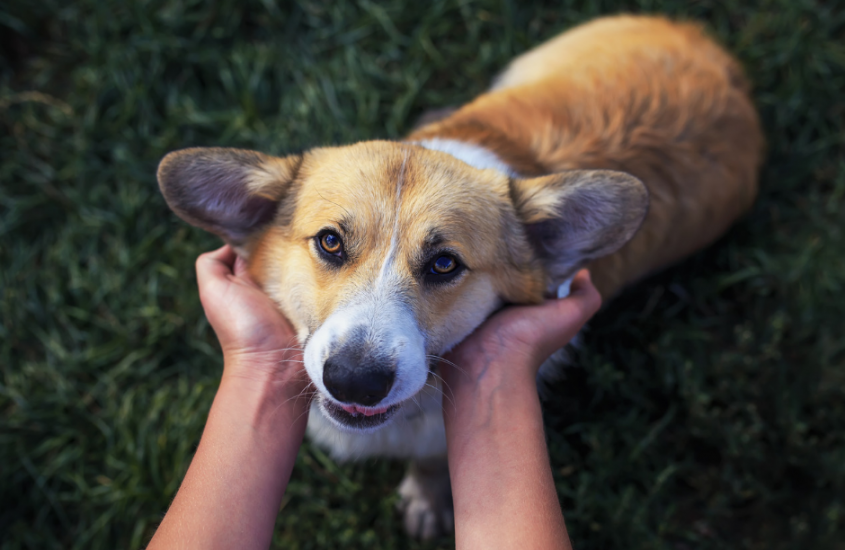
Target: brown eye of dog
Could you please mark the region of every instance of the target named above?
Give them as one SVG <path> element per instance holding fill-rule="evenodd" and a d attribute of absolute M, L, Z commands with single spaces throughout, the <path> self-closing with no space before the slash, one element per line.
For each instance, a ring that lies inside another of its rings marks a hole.
<path fill-rule="evenodd" d="M 433 263 L 431 269 L 432 273 L 443 275 L 443 274 L 447 274 L 455 270 L 458 264 L 455 258 L 451 256 L 445 255 L 437 258 Z"/>
<path fill-rule="evenodd" d="M 423 276 L 423 281 L 432 287 L 449 284 L 461 275 L 467 267 L 461 263 L 457 256 L 447 253 L 441 253 L 427 263 Z"/>
<path fill-rule="evenodd" d="M 319 241 L 321 248 L 326 252 L 333 255 L 339 255 L 342 250 L 342 242 L 339 236 L 335 233 L 330 231 L 325 233 L 320 237 Z"/>

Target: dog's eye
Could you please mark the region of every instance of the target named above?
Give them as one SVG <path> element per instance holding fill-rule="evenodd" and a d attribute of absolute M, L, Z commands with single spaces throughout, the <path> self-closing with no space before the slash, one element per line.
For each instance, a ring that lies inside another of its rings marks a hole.
<path fill-rule="evenodd" d="M 455 279 L 466 268 L 460 262 L 456 256 L 444 253 L 435 257 L 427 265 L 424 275 L 424 279 L 427 284 L 435 286 L 448 283 Z"/>
<path fill-rule="evenodd" d="M 318 241 L 320 246 L 323 251 L 331 255 L 340 257 L 343 250 L 343 244 L 339 235 L 332 231 L 326 231 L 320 235 Z"/>
<path fill-rule="evenodd" d="M 447 255 L 443 255 L 436 258 L 431 267 L 431 273 L 443 275 L 453 272 L 458 266 L 457 260 L 453 256 Z"/>

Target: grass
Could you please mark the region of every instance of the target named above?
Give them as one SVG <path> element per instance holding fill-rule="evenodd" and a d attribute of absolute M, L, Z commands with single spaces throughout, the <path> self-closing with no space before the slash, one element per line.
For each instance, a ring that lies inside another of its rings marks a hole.
<path fill-rule="evenodd" d="M 599 15 L 621 11 L 656 12 L 700 20 L 746 64 L 770 144 L 760 199 L 751 213 L 709 250 L 629 290 L 595 319 L 578 363 L 547 408 L 549 442 L 557 484 L 576 549 L 845 548 L 845 240 L 845 6 L 814 0 L 678 0 L 526 2 L 483 0 L 408 2 L 128 0 L 10 1 L 0 6 L 0 474 L 0 548 L 143 548 L 172 498 L 196 446 L 221 370 L 219 353 L 196 296 L 192 260 L 217 242 L 174 218 L 157 192 L 154 176 L 157 161 L 169 150 L 189 145 L 241 146 L 280 153 L 309 146 L 402 135 L 424 109 L 457 104 L 480 92 L 508 59 L 566 28 Z M 274 543 L 283 548 L 448 548 L 450 539 L 423 544 L 405 539 L 394 507 L 403 465 L 386 461 L 339 465 L 308 444 L 302 450 L 275 533 Z"/>

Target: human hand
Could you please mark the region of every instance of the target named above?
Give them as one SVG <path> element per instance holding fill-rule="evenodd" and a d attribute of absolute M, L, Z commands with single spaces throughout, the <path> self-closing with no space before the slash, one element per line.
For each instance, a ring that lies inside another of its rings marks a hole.
<path fill-rule="evenodd" d="M 224 354 L 224 372 L 197 450 L 178 493 L 148 547 L 152 549 L 189 548 L 268 548 L 271 544 L 273 528 L 306 428 L 309 407 L 308 378 L 302 367 L 301 352 L 294 330 L 272 301 L 248 275 L 244 261 L 228 245 L 198 257 L 196 267 L 200 298 L 207 317 L 217 336 Z"/>
<path fill-rule="evenodd" d="M 601 300 L 585 269 L 573 278 L 570 296 L 536 305 L 508 307 L 495 314 L 452 351 L 439 366 L 444 384 L 443 412 L 456 525 L 456 547 L 461 548 L 570 548 L 546 449 L 541 409 L 535 381 L 539 366 L 555 351 L 570 341 L 600 306 Z"/>
<path fill-rule="evenodd" d="M 587 270 L 580 270 L 573 279 L 570 294 L 566 298 L 549 300 L 542 304 L 525 306 L 509 306 L 493 315 L 452 351 L 440 365 L 441 373 L 448 387 L 453 391 L 468 384 L 473 386 L 493 369 L 497 377 L 503 375 L 527 381 L 533 385 L 539 367 L 550 355 L 570 341 L 601 305 L 601 296 L 592 284 Z"/>
<path fill-rule="evenodd" d="M 307 377 L 302 366 L 301 350 L 294 329 L 272 301 L 248 274 L 245 263 L 228 244 L 217 250 L 200 255 L 197 260 L 196 267 L 200 298 L 207 317 L 220 343 L 224 357 L 224 378 L 235 377 L 256 381 L 260 383 L 271 381 L 290 381 L 296 391 L 302 391 L 307 385 Z"/>

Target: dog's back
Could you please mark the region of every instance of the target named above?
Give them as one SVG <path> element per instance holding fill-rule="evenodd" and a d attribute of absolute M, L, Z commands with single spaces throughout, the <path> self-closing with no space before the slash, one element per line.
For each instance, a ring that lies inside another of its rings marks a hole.
<path fill-rule="evenodd" d="M 606 298 L 627 284 L 686 256 L 717 238 L 754 201 L 764 142 L 757 115 L 749 97 L 749 87 L 738 64 L 696 26 L 653 17 L 622 16 L 602 19 L 567 32 L 514 60 L 489 91 L 444 120 L 415 131 L 408 139 L 454 139 L 484 146 L 521 174 L 534 175 L 586 168 L 605 168 L 627 172 L 640 178 L 650 191 L 650 211 L 639 233 L 619 251 L 592 263 L 593 279 Z"/>

